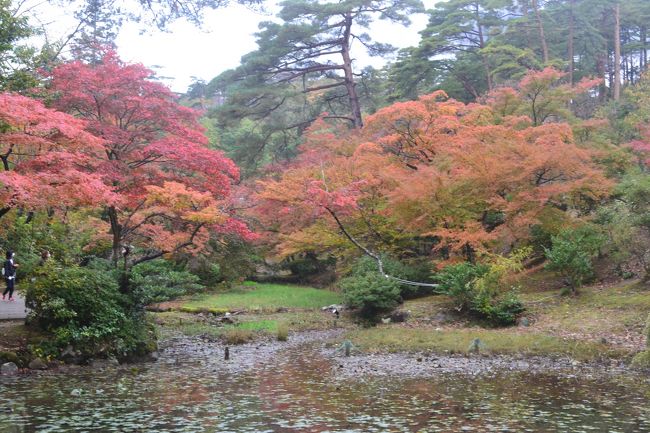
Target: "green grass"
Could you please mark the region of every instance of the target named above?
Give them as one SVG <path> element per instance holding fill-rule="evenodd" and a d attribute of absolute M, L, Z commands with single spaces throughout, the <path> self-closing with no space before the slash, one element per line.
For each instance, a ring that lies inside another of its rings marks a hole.
<path fill-rule="evenodd" d="M 341 302 L 340 294 L 331 291 L 306 287 L 288 285 L 270 284 L 246 283 L 245 285 L 230 291 L 197 296 L 191 299 L 180 307 L 188 311 L 195 310 L 199 311 L 203 309 L 223 311 L 233 310 L 262 311 L 272 311 L 281 308 L 314 309 Z"/>
<path fill-rule="evenodd" d="M 272 336 L 285 335 L 291 332 L 295 332 L 318 329 L 328 329 L 334 326 L 334 320 L 331 314 L 319 311 L 295 310 L 294 311 L 266 313 L 244 314 L 233 316 L 237 323 L 230 325 L 219 326 L 209 323 L 206 318 L 184 311 L 174 311 L 155 313 L 148 313 L 157 325 L 159 335 L 163 340 L 180 335 L 191 336 L 205 336 L 216 339 L 218 338 L 227 340 L 230 336 L 234 336 L 246 334 L 247 338 L 257 336 Z"/>
<path fill-rule="evenodd" d="M 573 359 L 584 361 L 606 358 L 619 358 L 629 355 L 629 352 L 613 349 L 605 344 L 562 339 L 548 335 L 529 333 L 520 334 L 511 332 L 507 330 L 469 329 L 447 329 L 440 331 L 428 328 L 410 328 L 381 326 L 374 328 L 356 330 L 348 333 L 347 338 L 363 351 L 368 352 L 418 352 L 425 351 L 437 353 L 453 353 L 466 354 L 473 340 L 478 337 L 483 344 L 482 351 L 493 354 L 512 354 L 558 356 L 567 356 Z"/>

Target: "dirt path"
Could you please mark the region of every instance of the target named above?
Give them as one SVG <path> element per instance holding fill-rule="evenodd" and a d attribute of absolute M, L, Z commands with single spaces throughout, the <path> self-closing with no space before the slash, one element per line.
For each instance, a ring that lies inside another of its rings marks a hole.
<path fill-rule="evenodd" d="M 18 293 L 14 293 L 15 301 L 11 302 L 7 301 L 0 301 L 0 320 L 19 319 L 24 319 L 26 316 L 26 310 L 24 298 Z"/>

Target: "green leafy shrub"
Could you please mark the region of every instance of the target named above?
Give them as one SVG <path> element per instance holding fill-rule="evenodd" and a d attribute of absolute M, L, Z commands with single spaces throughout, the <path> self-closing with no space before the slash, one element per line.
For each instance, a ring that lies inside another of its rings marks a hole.
<path fill-rule="evenodd" d="M 604 241 L 604 237 L 592 227 L 587 225 L 572 229 L 566 229 L 562 231 L 557 235 L 552 237 L 552 248 L 545 248 L 545 254 L 548 261 L 546 268 L 557 272 L 567 278 L 571 291 L 574 292 L 586 281 L 593 276 L 593 259 L 597 254 Z"/>
<path fill-rule="evenodd" d="M 526 310 L 516 295 L 515 289 L 507 286 L 507 277 L 522 270 L 522 262 L 532 251 L 531 247 L 514 252 L 510 257 L 495 256 L 489 264 L 483 264 L 461 263 L 448 266 L 438 273 L 435 277 L 439 284 L 439 292 L 451 297 L 455 305 L 456 310 L 466 312 L 496 326 L 508 326 L 516 323 L 517 316 Z"/>
<path fill-rule="evenodd" d="M 438 292 L 450 296 L 453 300 L 458 311 L 470 309 L 476 296 L 474 284 L 476 280 L 484 275 L 489 271 L 489 266 L 482 264 L 474 264 L 467 262 L 447 266 L 435 275 L 435 280 L 439 285 Z"/>
<path fill-rule="evenodd" d="M 343 296 L 344 302 L 347 306 L 358 309 L 358 314 L 365 319 L 374 320 L 381 314 L 391 311 L 401 303 L 400 288 L 398 283 L 381 275 L 376 271 L 359 275 L 355 274 L 341 280 L 340 285 L 343 291 Z"/>
<path fill-rule="evenodd" d="M 411 281 L 426 283 L 433 283 L 432 275 L 433 273 L 431 264 L 427 262 L 407 264 L 387 256 L 383 256 L 382 261 L 385 273 L 391 276 Z M 356 261 L 352 270 L 352 275 L 360 276 L 369 273 L 378 273 L 378 265 L 376 260 L 367 256 L 363 256 Z M 401 298 L 408 299 L 432 294 L 434 289 L 430 287 L 423 287 L 405 284 L 399 284 Z"/>
<path fill-rule="evenodd" d="M 227 283 L 241 282 L 247 279 L 255 273 L 259 262 L 264 261 L 257 254 L 256 250 L 250 243 L 243 240 L 240 237 L 231 235 L 225 235 L 219 239 L 212 239 L 209 244 L 211 248 L 214 252 L 207 258 L 209 265 L 216 264 L 219 266 L 219 279 Z M 203 281 L 204 286 L 208 284 L 208 281 Z M 210 274 L 213 270 L 214 269 L 210 269 Z M 214 277 L 214 274 L 208 276 Z"/>
<path fill-rule="evenodd" d="M 130 288 L 136 299 L 144 305 L 170 300 L 189 293 L 195 293 L 205 288 L 199 282 L 200 278 L 186 270 L 176 268 L 173 263 L 163 259 L 159 259 L 139 264 L 132 268 L 129 277 Z"/>
<path fill-rule="evenodd" d="M 67 264 L 77 263 L 84 255 L 83 246 L 87 244 L 90 237 L 90 232 L 87 227 L 76 225 L 72 222 L 66 225 L 55 219 L 48 218 L 46 214 L 37 213 L 33 217 L 12 212 L 3 217 L 5 224 L 0 237 L 0 246 L 3 261 L 7 250 L 13 250 L 16 254 L 16 262 L 20 265 L 17 271 L 17 280 L 22 281 L 31 278 L 42 262 L 42 253 L 47 250 L 57 261 Z"/>
<path fill-rule="evenodd" d="M 133 307 L 133 299 L 120 293 L 114 274 L 87 267 L 63 266 L 52 260 L 38 268 L 27 290 L 26 303 L 30 311 L 30 320 L 42 329 L 53 334 L 55 347 L 63 348 L 70 344 L 87 356 L 112 356 L 125 357 L 135 354 L 143 354 L 155 346 L 155 338 L 142 313 Z"/>

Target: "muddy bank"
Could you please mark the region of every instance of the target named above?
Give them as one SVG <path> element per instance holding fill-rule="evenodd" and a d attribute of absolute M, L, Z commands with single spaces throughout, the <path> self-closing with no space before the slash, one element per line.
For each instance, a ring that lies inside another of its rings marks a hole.
<path fill-rule="evenodd" d="M 236 374 L 274 368 L 290 359 L 306 359 L 318 365 L 324 375 L 334 382 L 389 377 L 404 379 L 437 377 L 448 374 L 488 377 L 510 372 L 522 372 L 535 374 L 551 373 L 565 377 L 599 377 L 607 375 L 637 375 L 638 373 L 619 360 L 611 360 L 600 362 L 580 362 L 567 358 L 534 357 L 497 355 L 443 355 L 429 352 L 415 353 L 363 353 L 353 348 L 351 356 L 344 356 L 344 342 L 345 329 L 332 329 L 289 334 L 289 340 L 282 342 L 269 338 L 240 345 L 228 346 L 219 340 L 197 337 L 178 336 L 161 342 L 157 363 L 172 367 L 190 364 L 197 364 L 216 373 Z M 23 370 L 30 375 L 66 374 L 81 370 L 122 370 L 127 371 L 140 368 L 144 363 L 118 364 L 100 361 L 89 366 L 63 365 L 44 371 Z M 650 375 L 640 375 L 645 380 L 650 380 Z M 224 359 L 227 346 L 229 360 Z"/>
<path fill-rule="evenodd" d="M 210 367 L 215 371 L 223 371 L 232 373 L 248 371 L 258 368 L 272 368 L 276 362 L 293 357 L 321 358 L 328 370 L 323 372 L 335 380 L 346 380 L 379 377 L 420 378 L 434 377 L 444 374 L 459 374 L 473 376 L 487 376 L 510 372 L 544 373 L 551 372 L 569 377 L 574 376 L 586 377 L 636 373 L 620 360 L 584 363 L 567 358 L 534 357 L 497 355 L 443 355 L 432 353 L 378 353 L 366 354 L 353 351 L 351 356 L 344 356 L 343 338 L 345 329 L 293 333 L 285 343 L 272 340 L 259 341 L 243 345 L 229 347 L 229 361 L 224 360 L 225 346 L 219 342 L 207 341 L 197 338 L 180 337 L 166 341 L 159 362 L 177 364 L 193 359 Z"/>

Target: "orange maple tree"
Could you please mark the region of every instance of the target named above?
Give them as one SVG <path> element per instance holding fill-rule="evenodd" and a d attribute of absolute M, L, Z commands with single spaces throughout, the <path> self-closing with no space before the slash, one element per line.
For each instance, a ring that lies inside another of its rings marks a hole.
<path fill-rule="evenodd" d="M 282 172 L 258 183 L 258 217 L 274 228 L 272 238 L 284 255 L 321 243 L 327 245 L 336 233 L 370 241 L 369 233 L 376 232 L 376 238 L 435 238 L 437 247 L 467 253 L 507 250 L 530 236 L 530 230 L 549 208 L 577 217 L 608 194 L 611 184 L 593 161 L 596 152 L 577 144 L 570 124 L 558 121 L 568 90 L 556 83 L 561 74 L 546 70 L 532 73 L 523 80 L 518 89 L 503 89 L 487 98 L 484 103 L 466 105 L 437 92 L 412 101 L 393 104 L 366 118 L 366 125 L 361 131 L 345 131 L 319 120 L 309 131 L 298 159 L 283 168 Z M 531 106 L 530 87 L 537 89 L 538 104 L 535 113 L 523 114 Z M 595 82 L 585 82 L 574 91 L 585 92 Z"/>

